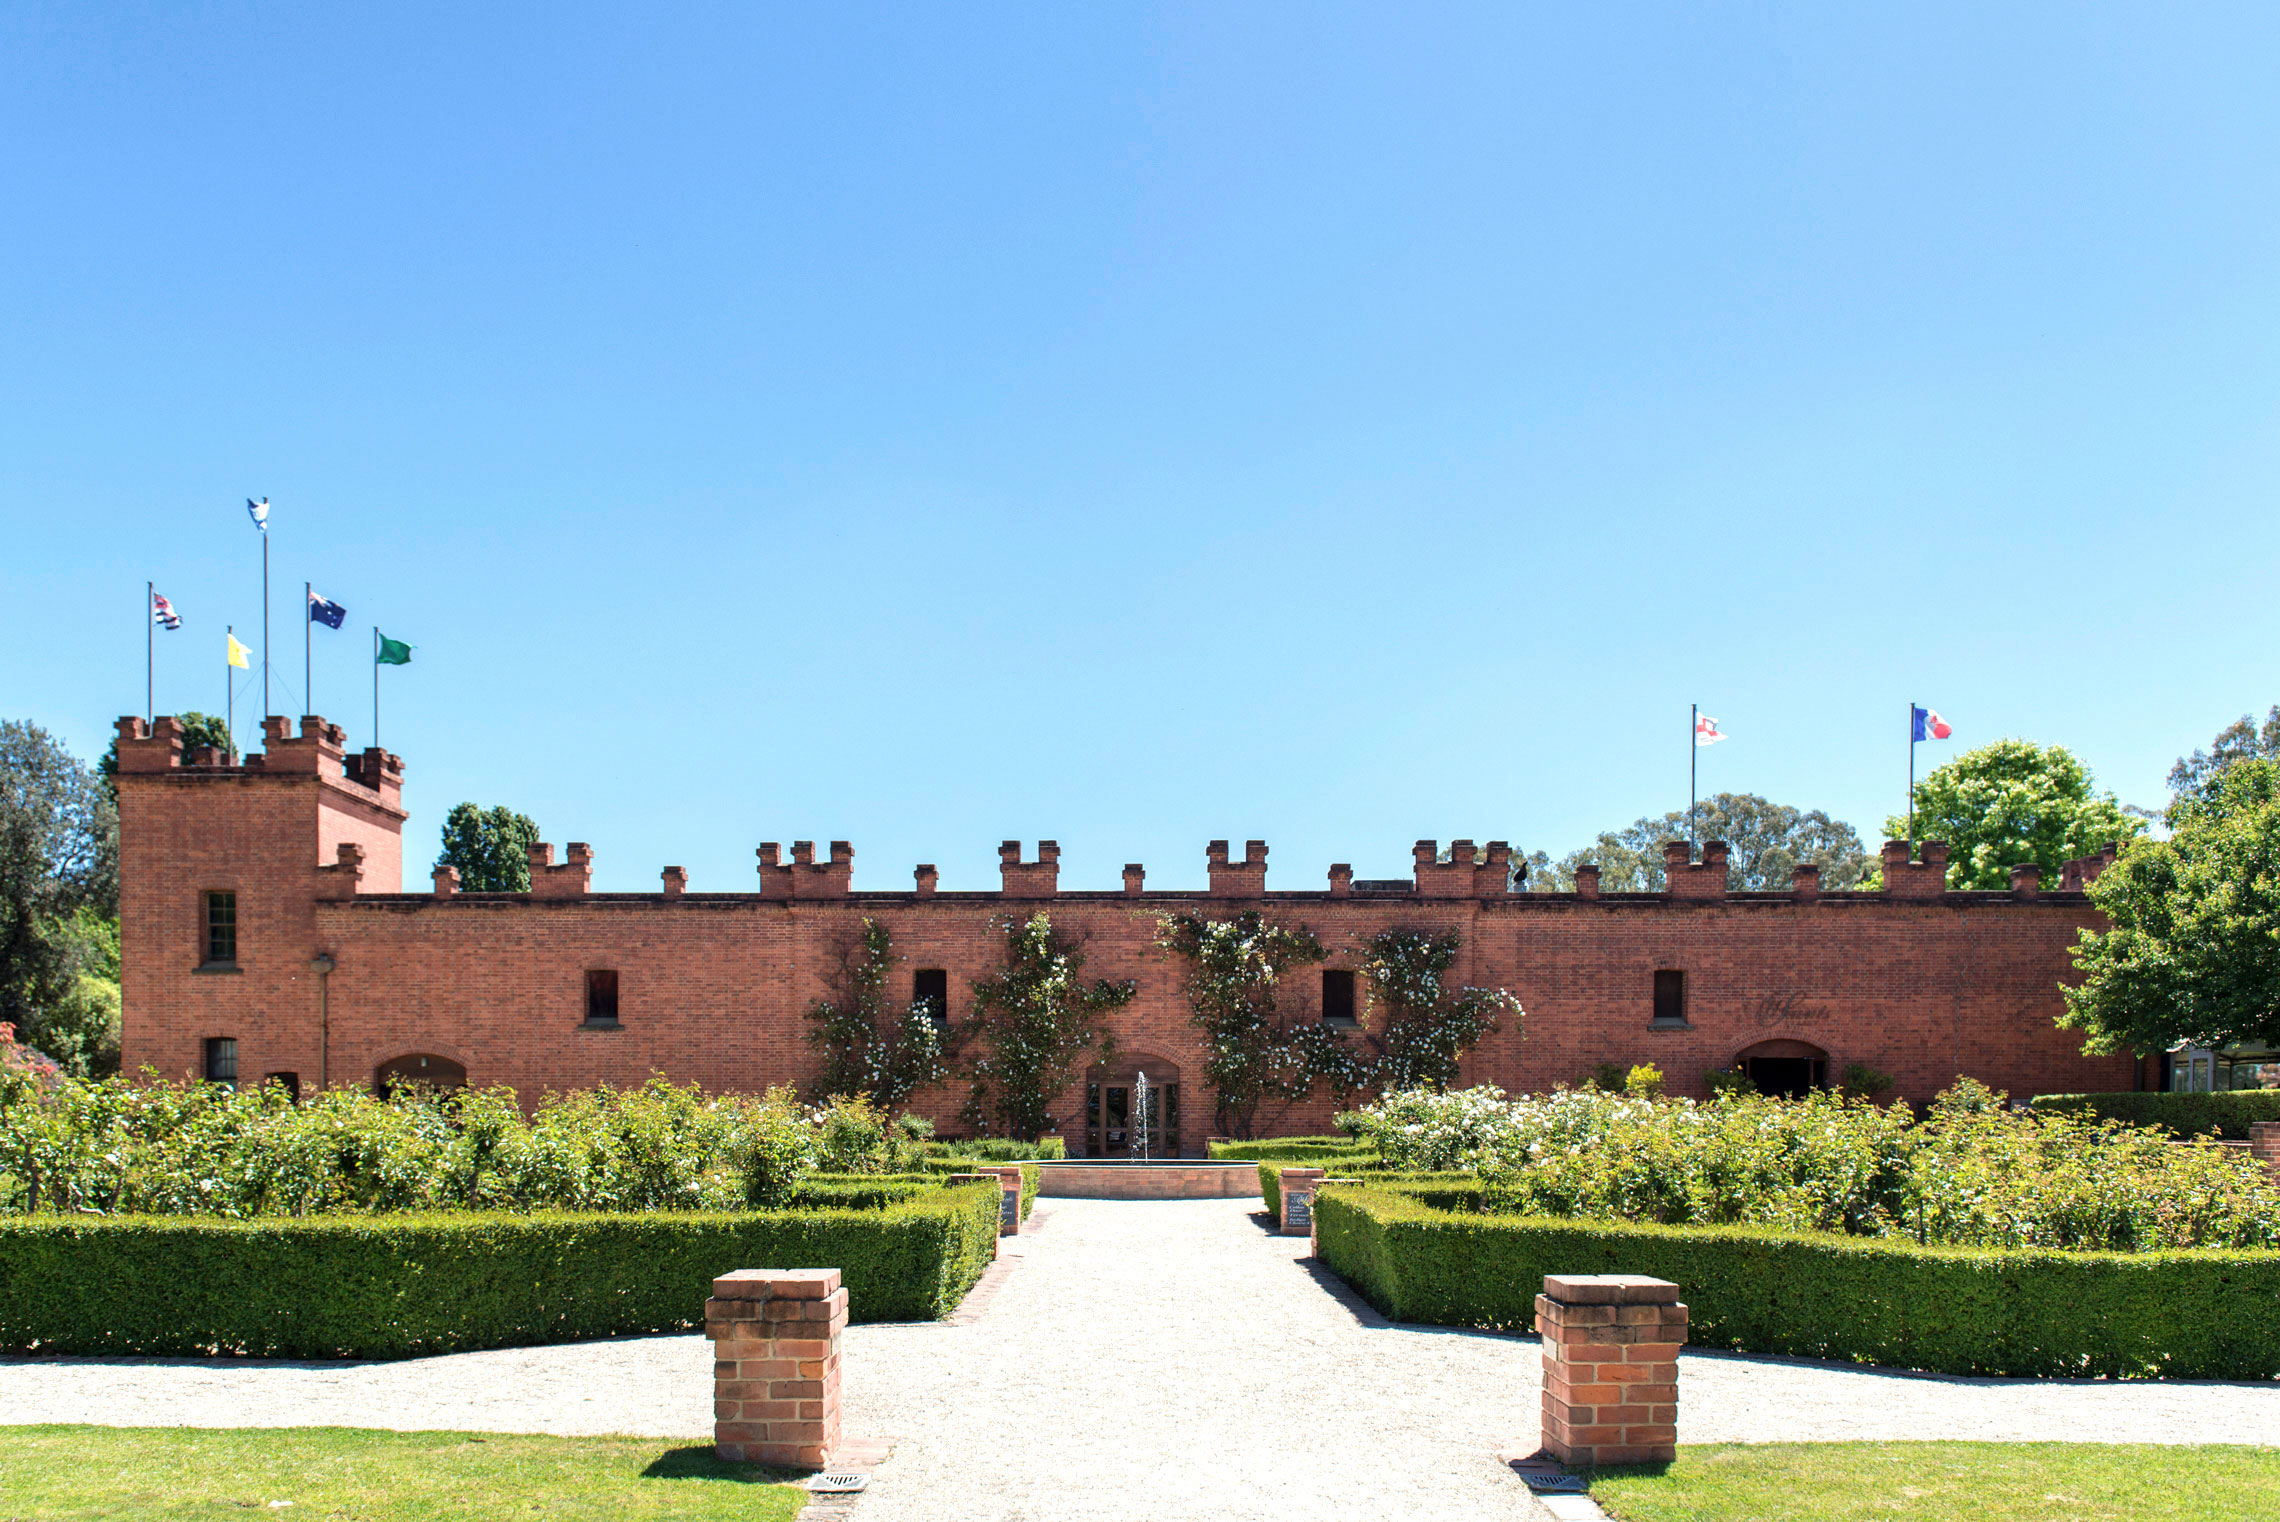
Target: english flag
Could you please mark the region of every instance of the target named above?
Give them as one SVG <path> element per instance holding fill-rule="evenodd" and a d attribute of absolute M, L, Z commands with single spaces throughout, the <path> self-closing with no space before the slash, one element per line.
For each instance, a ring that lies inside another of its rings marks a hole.
<path fill-rule="evenodd" d="M 1936 711 L 1912 705 L 1912 742 L 1920 742 L 1930 739 L 1947 739 L 1952 733 L 1952 728 Z"/>
<path fill-rule="evenodd" d="M 1717 727 L 1717 720 L 1705 715 L 1698 715 L 1695 724 L 1695 744 L 1698 749 L 1709 746 L 1728 738 Z"/>
<path fill-rule="evenodd" d="M 152 624 L 171 630 L 178 630 L 182 625 L 182 621 L 166 597 L 152 592 Z"/>

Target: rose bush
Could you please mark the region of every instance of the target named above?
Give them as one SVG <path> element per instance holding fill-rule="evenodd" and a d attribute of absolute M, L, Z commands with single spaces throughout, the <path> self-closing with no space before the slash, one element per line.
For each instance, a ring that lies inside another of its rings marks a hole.
<path fill-rule="evenodd" d="M 1516 1213 L 1692 1224 L 1749 1224 L 1911 1238 L 1938 1244 L 2138 1250 L 2203 1246 L 2280 1246 L 2280 1190 L 2263 1166 L 2224 1148 L 2175 1144 L 2163 1132 L 2080 1115 L 2018 1113 L 1976 1081 L 1965 1080 L 1940 1096 L 1921 1125 L 1907 1108 L 1824 1091 L 1797 1101 L 1728 1093 L 1708 1102 L 1568 1089 L 1514 1099 L 1491 1087 L 1438 1095 L 1423 1089 L 1400 1092 L 1338 1119 L 1398 1167 L 1425 1172 L 1473 1172 L 1490 1184 L 1493 1208 Z"/>

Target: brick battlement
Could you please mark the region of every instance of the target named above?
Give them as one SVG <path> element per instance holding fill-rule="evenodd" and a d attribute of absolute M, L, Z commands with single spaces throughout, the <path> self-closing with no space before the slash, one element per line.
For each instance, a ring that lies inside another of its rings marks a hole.
<path fill-rule="evenodd" d="M 856 890 L 849 841 L 760 844 L 756 892 L 691 892 L 687 871 L 668 866 L 641 892 L 593 892 L 594 848 L 582 842 L 535 847 L 528 893 L 467 893 L 449 868 L 403 892 L 401 760 L 375 748 L 351 756 L 340 728 L 315 717 L 266 725 L 266 750 L 235 765 L 213 753 L 185 756 L 178 722 L 121 721 L 121 885 L 125 1068 L 196 1077 L 209 1039 L 234 1040 L 241 1083 L 288 1073 L 302 1086 L 372 1083 L 391 1064 L 539 1093 L 665 1077 L 715 1090 L 812 1089 L 820 1068 L 805 1012 L 832 997 L 863 917 L 877 918 L 893 936 L 890 1005 L 943 997 L 954 1025 L 973 1015 L 973 986 L 1002 966 L 1004 919 L 1043 910 L 1088 959 L 1083 976 L 1133 982 L 1136 997 L 1104 1020 L 1122 1062 L 1180 1090 L 1178 1149 L 1197 1154 L 1214 1109 L 1179 967 L 1156 943 L 1156 916 L 1171 909 L 1224 917 L 1250 907 L 1313 931 L 1329 955 L 1286 979 L 1280 1013 L 1292 1024 L 1325 1020 L 1364 1043 L 1375 1027 L 1360 959 L 1368 938 L 1391 927 L 1454 932 L 1462 939 L 1451 985 L 1510 988 L 1527 1009 L 1467 1055 L 1460 1081 L 1534 1092 L 1581 1078 L 1602 1062 L 1658 1064 L 1676 1093 L 1706 1093 L 1704 1073 L 1743 1061 L 1818 1062 L 1829 1079 L 1855 1060 L 1894 1075 L 1901 1096 L 1925 1100 L 1963 1073 L 2017 1094 L 2134 1087 L 2129 1059 L 2086 1057 L 2055 1021 L 2077 931 L 2100 922 L 2081 890 L 2108 858 L 2071 863 L 2053 891 L 2023 873 L 2007 892 L 1949 892 L 1944 848 L 1886 847 L 1887 893 L 1828 892 L 1806 871 L 1783 893 L 1728 893 L 1721 845 L 1674 849 L 1673 888 L 1663 893 L 1605 893 L 1587 870 L 1572 893 L 1512 892 L 1507 843 L 1416 841 L 1408 879 L 1359 882 L 1345 863 L 1314 884 L 1269 887 L 1267 842 L 1210 842 L 1196 878 L 1152 884 L 1143 863 L 1125 864 L 1121 886 L 1063 889 L 1057 842 L 1002 843 L 996 890 L 943 891 L 930 864 L 899 891 Z M 1262 1131 L 1323 1132 L 1338 1101 L 1322 1096 L 1258 1116 Z M 1073 1156 L 1087 1155 L 1085 1076 L 1049 1105 Z M 964 1091 L 951 1084 L 914 1096 L 912 1109 L 954 1129 Z M 1669 972 L 1683 983 L 1678 1019 L 1654 1017 Z"/>

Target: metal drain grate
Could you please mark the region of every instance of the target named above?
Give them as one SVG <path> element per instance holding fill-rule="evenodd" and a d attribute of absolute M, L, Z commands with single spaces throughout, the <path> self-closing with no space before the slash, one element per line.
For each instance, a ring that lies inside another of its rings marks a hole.
<path fill-rule="evenodd" d="M 812 1476 L 805 1484 L 811 1493 L 826 1494 L 851 1494 L 863 1491 L 868 1485 L 868 1475 L 849 1473 L 823 1473 Z"/>

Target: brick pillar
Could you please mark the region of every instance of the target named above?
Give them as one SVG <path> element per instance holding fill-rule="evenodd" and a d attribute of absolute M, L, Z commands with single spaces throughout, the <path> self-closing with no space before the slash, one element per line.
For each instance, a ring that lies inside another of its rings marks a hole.
<path fill-rule="evenodd" d="M 841 1437 L 840 1369 L 841 1337 L 848 1320 L 848 1297 L 838 1269 L 747 1269 L 716 1278 L 706 1308 L 706 1335 L 715 1342 L 715 1451 L 725 1460 L 821 1469 Z"/>
<path fill-rule="evenodd" d="M 1674 1283 L 1636 1275 L 1548 1275 L 1534 1309 L 1542 1347 L 1541 1448 L 1562 1463 L 1583 1466 L 1674 1461 L 1677 1406 L 1677 1354 L 1686 1339 L 1688 1312 Z"/>
<path fill-rule="evenodd" d="M 1280 1235 L 1312 1235 L 1312 1195 L 1320 1180 L 1326 1175 L 1322 1168 L 1287 1167 L 1278 1171 L 1281 1206 Z"/>
<path fill-rule="evenodd" d="M 974 1171 L 998 1176 L 1002 1191 L 999 1235 L 1003 1237 L 1017 1234 L 1020 1228 L 1020 1196 L 1023 1184 L 1022 1169 L 1017 1165 L 980 1166 Z"/>
<path fill-rule="evenodd" d="M 2254 1122 L 2249 1127 L 2249 1149 L 2252 1156 L 2276 1174 L 2280 1174 L 2280 1122 Z"/>

